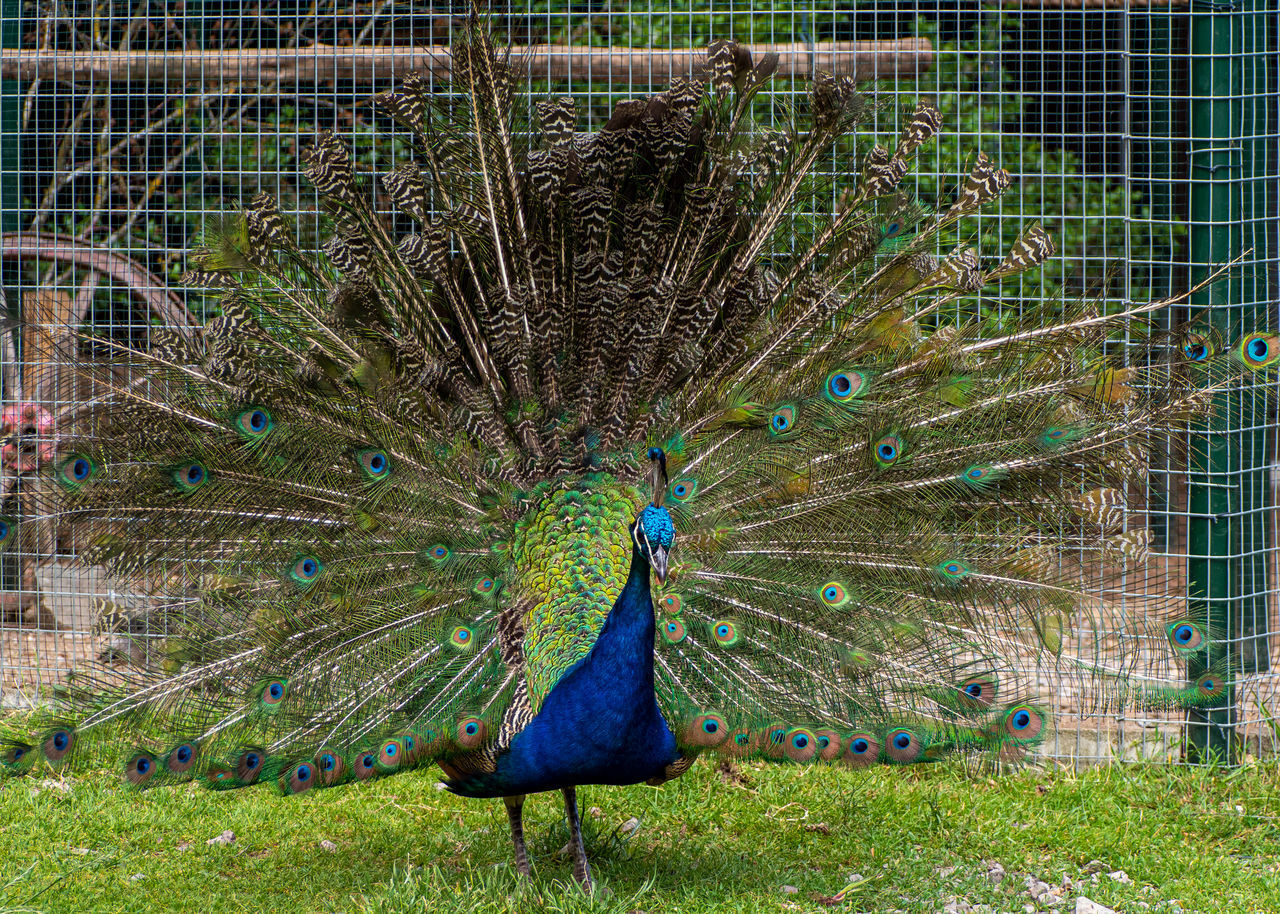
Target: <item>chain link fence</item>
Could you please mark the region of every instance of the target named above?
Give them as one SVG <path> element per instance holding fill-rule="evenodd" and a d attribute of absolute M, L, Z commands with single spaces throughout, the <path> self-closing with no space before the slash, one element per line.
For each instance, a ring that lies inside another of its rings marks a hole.
<path fill-rule="evenodd" d="M 1104 309 L 1187 290 L 1217 264 L 1237 264 L 1189 303 L 1224 333 L 1243 325 L 1278 328 L 1280 164 L 1277 160 L 1278 32 L 1277 0 L 1034 0 L 987 3 L 818 4 L 670 2 L 655 10 L 606 0 L 488 7 L 494 29 L 526 62 L 530 94 L 575 94 L 590 130 L 603 125 L 618 100 L 660 88 L 714 38 L 781 52 L 780 75 L 762 102 L 761 117 L 782 116 L 818 69 L 852 74 L 880 108 L 875 130 L 892 137 L 901 110 L 929 97 L 945 115 L 944 136 L 918 160 L 914 191 L 926 202 L 960 184 L 976 149 L 987 152 L 1014 175 L 1013 189 L 969 228 L 986 255 L 1005 249 L 1033 220 L 1045 223 L 1060 251 L 1040 272 L 1009 281 L 979 307 L 1000 311 L 1058 296 L 1094 295 Z M 299 154 L 319 129 L 330 128 L 353 144 L 361 168 L 383 167 L 403 153 L 370 102 L 413 70 L 427 69 L 437 91 L 448 91 L 448 42 L 470 6 L 386 0 L 185 0 L 0 0 L 0 282 L 9 316 L 146 343 L 149 326 L 205 320 L 211 304 L 178 281 L 207 221 L 265 189 L 304 225 L 315 223 L 318 201 L 300 179 Z M 1274 476 L 1276 422 L 1259 383 L 1226 396 L 1202 435 L 1187 443 L 1189 472 L 1155 461 L 1148 493 L 1136 493 L 1158 538 L 1145 572 L 1090 580 L 1118 635 L 1135 615 L 1154 605 L 1210 620 L 1235 686 L 1230 704 L 1186 719 L 1165 714 L 1084 716 L 1066 691 L 1055 696 L 1055 732 L 1045 751 L 1068 762 L 1142 756 L 1197 760 L 1209 749 L 1237 757 L 1271 755 L 1280 732 L 1276 624 Z M 37 473 L 56 447 L 55 430 L 73 427 L 94 396 L 67 361 L 101 358 L 92 347 L 7 323 L 0 339 L 0 515 L 34 519 L 0 559 L 0 708 L 20 709 L 40 700 L 78 659 L 105 653 L 125 662 L 149 662 L 151 594 L 72 561 L 78 544 L 52 518 L 55 495 Z"/>

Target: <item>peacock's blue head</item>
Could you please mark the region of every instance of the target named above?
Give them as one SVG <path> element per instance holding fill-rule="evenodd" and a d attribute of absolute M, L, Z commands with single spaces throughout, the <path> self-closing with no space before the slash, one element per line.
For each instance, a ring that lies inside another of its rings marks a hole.
<path fill-rule="evenodd" d="M 630 530 L 637 549 L 647 558 L 660 583 L 664 583 L 667 578 L 669 553 L 674 541 L 675 530 L 671 517 L 664 507 L 650 504 L 640 513 Z"/>

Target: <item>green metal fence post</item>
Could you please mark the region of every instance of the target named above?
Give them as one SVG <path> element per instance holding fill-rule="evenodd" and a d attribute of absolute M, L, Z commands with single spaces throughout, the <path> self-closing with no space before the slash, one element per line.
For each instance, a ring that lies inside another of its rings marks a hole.
<path fill-rule="evenodd" d="M 1188 582 L 1193 611 L 1205 618 L 1212 642 L 1205 662 L 1190 665 L 1193 678 L 1207 671 L 1232 683 L 1223 699 L 1211 707 L 1188 714 L 1188 741 L 1193 760 L 1233 758 L 1237 674 L 1267 668 L 1267 551 L 1265 515 L 1268 492 L 1268 454 L 1262 398 L 1247 390 L 1234 390 L 1219 399 L 1203 430 L 1191 477 Z M 1192 5 L 1190 91 L 1190 256 L 1193 284 L 1252 246 L 1258 256 L 1254 227 L 1263 219 L 1256 196 L 1247 190 L 1259 167 L 1255 122 L 1259 101 L 1248 97 L 1245 74 L 1258 50 L 1258 31 L 1269 32 L 1265 8 L 1275 0 L 1194 1 Z M 1226 340 L 1239 336 L 1241 329 L 1267 325 L 1266 298 L 1238 267 L 1191 299 L 1209 327 Z"/>

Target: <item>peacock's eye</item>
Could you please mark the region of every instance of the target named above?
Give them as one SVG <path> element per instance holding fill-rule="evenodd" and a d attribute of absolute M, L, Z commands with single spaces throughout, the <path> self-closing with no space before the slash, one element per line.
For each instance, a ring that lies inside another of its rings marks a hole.
<path fill-rule="evenodd" d="M 289 573 L 290 578 L 297 584 L 304 586 L 309 585 L 316 580 L 323 569 L 323 564 L 315 556 L 300 556 L 294 562 Z"/>
<path fill-rule="evenodd" d="M 390 459 L 384 451 L 378 450 L 364 450 L 359 452 L 358 457 L 361 467 L 368 478 L 373 479 L 380 479 L 386 476 L 390 469 Z"/>
<path fill-rule="evenodd" d="M 671 485 L 670 491 L 671 500 L 677 503 L 683 503 L 688 501 L 693 497 L 697 490 L 698 486 L 697 480 L 692 478 L 684 478 L 675 480 Z"/>
<path fill-rule="evenodd" d="M 842 605 L 848 601 L 848 594 L 847 590 L 843 584 L 837 581 L 830 581 L 821 587 L 819 591 L 819 596 L 823 604 L 834 607 Z"/>
<path fill-rule="evenodd" d="M 902 455 L 903 445 L 901 438 L 894 433 L 883 437 L 874 444 L 874 453 L 877 463 L 882 467 L 888 467 L 894 464 Z"/>
<path fill-rule="evenodd" d="M 181 493 L 190 493 L 201 487 L 208 479 L 209 475 L 205 467 L 196 461 L 179 467 L 173 473 L 173 480 Z"/>
<path fill-rule="evenodd" d="M 796 421 L 796 407 L 787 405 L 778 408 L 771 416 L 769 422 L 769 430 L 772 435 L 777 436 L 784 435 L 793 429 Z"/>
<path fill-rule="evenodd" d="M 826 377 L 825 394 L 828 399 L 839 404 L 849 404 L 865 395 L 867 388 L 867 377 L 862 371 L 846 370 L 833 372 Z"/>
<path fill-rule="evenodd" d="M 1208 347 L 1201 343 L 1188 345 L 1184 349 L 1184 354 L 1193 361 L 1204 361 L 1208 356 Z"/>
<path fill-rule="evenodd" d="M 253 407 L 242 411 L 237 415 L 234 423 L 237 431 L 243 436 L 251 439 L 260 438 L 270 432 L 273 427 L 273 421 L 269 412 L 259 407 Z"/>

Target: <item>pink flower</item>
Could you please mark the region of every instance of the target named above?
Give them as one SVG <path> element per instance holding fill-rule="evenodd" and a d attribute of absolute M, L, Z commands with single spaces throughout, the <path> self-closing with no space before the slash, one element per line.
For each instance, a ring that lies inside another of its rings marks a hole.
<path fill-rule="evenodd" d="M 39 404 L 28 402 L 21 402 L 7 405 L 0 414 L 0 465 L 5 469 L 20 472 L 31 472 L 52 461 L 56 448 L 56 424 L 53 416 Z"/>

